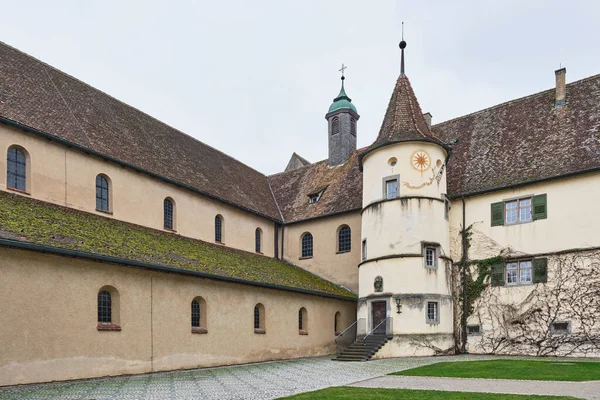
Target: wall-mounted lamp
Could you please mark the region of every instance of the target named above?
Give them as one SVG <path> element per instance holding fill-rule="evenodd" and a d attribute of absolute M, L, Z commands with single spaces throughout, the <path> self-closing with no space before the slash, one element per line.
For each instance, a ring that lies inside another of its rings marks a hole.
<path fill-rule="evenodd" d="M 399 297 L 395 297 L 396 304 L 397 310 L 397 314 L 398 314 L 402 313 L 402 309 L 401 298 Z"/>

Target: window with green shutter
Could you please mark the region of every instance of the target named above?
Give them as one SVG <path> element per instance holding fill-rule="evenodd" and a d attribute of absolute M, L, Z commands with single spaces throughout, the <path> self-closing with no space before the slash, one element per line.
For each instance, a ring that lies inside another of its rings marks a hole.
<path fill-rule="evenodd" d="M 497 202 L 499 203 L 495 203 L 491 204 L 491 226 L 496 226 L 503 225 L 504 223 L 504 202 Z"/>
<path fill-rule="evenodd" d="M 537 195 L 533 197 L 533 220 L 543 219 L 547 219 L 547 197 L 546 193 L 541 195 Z"/>
<path fill-rule="evenodd" d="M 496 263 L 498 264 L 493 264 L 491 267 L 491 285 L 494 286 L 504 286 L 504 264 L 502 263 Z"/>
<path fill-rule="evenodd" d="M 547 283 L 547 258 L 537 258 L 533 260 L 533 283 Z"/>

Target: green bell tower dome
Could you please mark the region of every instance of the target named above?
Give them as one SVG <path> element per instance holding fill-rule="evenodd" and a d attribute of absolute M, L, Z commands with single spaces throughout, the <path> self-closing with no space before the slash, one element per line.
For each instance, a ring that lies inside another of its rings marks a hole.
<path fill-rule="evenodd" d="M 344 84 L 345 77 L 341 76 L 342 84 L 340 91 L 337 97 L 333 101 L 333 102 L 329 108 L 328 113 L 331 113 L 340 110 L 347 109 L 351 110 L 355 113 L 357 113 L 356 107 L 351 103 L 351 99 L 346 95 Z"/>

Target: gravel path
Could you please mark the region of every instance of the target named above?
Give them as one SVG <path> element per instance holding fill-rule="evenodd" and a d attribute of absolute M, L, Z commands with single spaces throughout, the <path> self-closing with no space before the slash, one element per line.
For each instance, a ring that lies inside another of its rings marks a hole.
<path fill-rule="evenodd" d="M 578 382 L 540 381 L 481 379 L 403 376 L 383 376 L 348 385 L 351 386 L 369 388 L 395 388 L 451 391 L 496 393 L 568 396 L 585 399 L 600 399 L 600 381 Z"/>

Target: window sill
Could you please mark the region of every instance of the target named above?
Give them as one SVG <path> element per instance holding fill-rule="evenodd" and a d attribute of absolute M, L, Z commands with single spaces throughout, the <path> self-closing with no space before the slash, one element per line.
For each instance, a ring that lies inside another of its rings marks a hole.
<path fill-rule="evenodd" d="M 425 322 L 429 325 L 438 325 L 441 323 L 438 321 L 433 321 L 429 320 Z"/>
<path fill-rule="evenodd" d="M 425 265 L 424 268 L 430 270 L 437 270 L 438 268 L 437 264 L 436 266 L 429 266 Z"/>
<path fill-rule="evenodd" d="M 225 246 L 225 243 L 222 241 L 214 241 L 215 245 L 216 244 Z"/>
<path fill-rule="evenodd" d="M 308 335 L 308 331 L 304 330 L 299 330 L 299 335 Z"/>
<path fill-rule="evenodd" d="M 346 250 L 344 251 L 337 251 L 336 254 L 340 254 L 349 253 L 352 251 L 350 250 Z"/>
<path fill-rule="evenodd" d="M 264 255 L 264 253 L 260 251 L 255 251 L 256 254 Z"/>
<path fill-rule="evenodd" d="M 191 333 L 196 334 L 208 334 L 207 329 L 200 327 L 192 327 Z"/>
<path fill-rule="evenodd" d="M 15 192 L 21 194 L 31 196 L 31 193 L 29 191 L 19 190 L 21 189 L 12 188 L 7 186 L 6 188 L 7 190 Z"/>
<path fill-rule="evenodd" d="M 504 223 L 503 226 L 513 226 L 517 225 L 528 224 L 536 221 L 533 219 L 530 220 L 524 221 L 519 221 L 511 223 Z"/>
<path fill-rule="evenodd" d="M 257 334 L 266 334 L 266 330 L 264 329 L 254 329 L 254 333 Z"/>
<path fill-rule="evenodd" d="M 307 256 L 303 257 L 299 257 L 299 260 L 304 260 L 313 258 L 313 256 Z"/>
<path fill-rule="evenodd" d="M 122 330 L 121 326 L 118 325 L 113 323 L 98 323 L 97 328 L 98 331 L 120 331 Z"/>
<path fill-rule="evenodd" d="M 163 227 L 164 230 L 168 232 L 174 233 L 178 232 L 174 229 Z"/>
<path fill-rule="evenodd" d="M 535 284 L 532 282 L 522 282 L 524 283 L 518 282 L 520 283 L 505 283 L 504 287 L 514 287 L 527 286 L 531 286 Z"/>
<path fill-rule="evenodd" d="M 111 211 L 107 211 L 99 209 L 96 208 L 96 211 L 99 212 L 106 214 L 113 215 L 113 212 Z"/>

